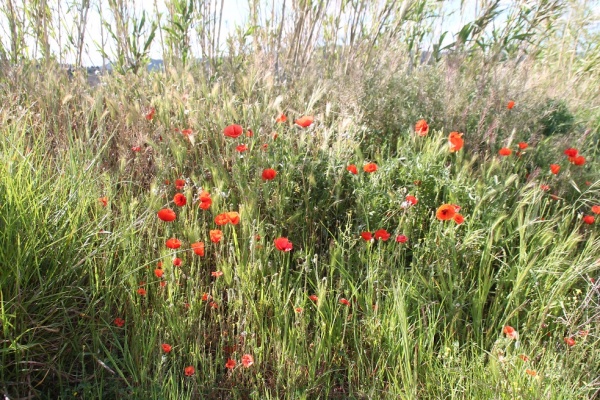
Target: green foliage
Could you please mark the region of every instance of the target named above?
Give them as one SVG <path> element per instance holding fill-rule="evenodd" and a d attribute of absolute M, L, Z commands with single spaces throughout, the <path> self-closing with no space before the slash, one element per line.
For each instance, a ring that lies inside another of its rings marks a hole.
<path fill-rule="evenodd" d="M 541 132 L 544 136 L 563 135 L 571 132 L 574 127 L 574 121 L 575 119 L 564 100 L 551 99 L 547 99 L 539 111 L 540 116 L 539 120 Z"/>

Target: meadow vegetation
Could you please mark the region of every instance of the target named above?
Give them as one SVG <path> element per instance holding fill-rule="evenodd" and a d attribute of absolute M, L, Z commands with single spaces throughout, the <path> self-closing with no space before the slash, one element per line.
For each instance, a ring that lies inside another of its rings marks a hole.
<path fill-rule="evenodd" d="M 9 0 L 0 11 L 14 17 L 0 51 L 0 392 L 8 399 L 105 398 L 201 399 L 340 398 L 588 399 L 600 394 L 600 214 L 600 34 L 595 26 L 594 3 L 551 1 L 519 3 L 482 2 L 475 20 L 466 23 L 450 44 L 440 41 L 422 53 L 443 22 L 441 5 L 427 1 L 293 1 L 269 15 L 268 2 L 250 1 L 249 24 L 227 39 L 227 50 L 219 49 L 219 2 L 169 1 L 169 15 L 137 16 L 127 1 L 110 0 L 107 12 L 120 16 L 107 37 L 119 51 L 113 71 L 93 86 L 79 69 L 71 77 L 60 69 L 46 42 L 52 30 L 52 7 L 44 0 L 25 5 Z M 151 43 L 163 48 L 165 71 L 144 71 Z M 81 65 L 81 28 L 65 44 Z M 35 37 L 41 58 L 34 62 L 20 35 Z M 89 1 L 75 6 L 83 24 Z M 194 54 L 193 37 L 201 50 Z"/>

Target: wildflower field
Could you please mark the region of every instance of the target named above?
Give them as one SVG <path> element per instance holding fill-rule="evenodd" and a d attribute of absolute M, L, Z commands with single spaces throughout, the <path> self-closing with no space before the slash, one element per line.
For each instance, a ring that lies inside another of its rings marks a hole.
<path fill-rule="evenodd" d="M 85 71 L 63 72 L 53 57 L 26 62 L 17 41 L 2 42 L 0 84 L 0 393 L 7 399 L 584 399 L 600 397 L 600 100 L 599 37 L 588 3 L 534 2 L 528 14 L 516 2 L 507 6 L 506 32 L 488 29 L 500 14 L 499 2 L 490 2 L 445 51 L 433 52 L 424 63 L 416 40 L 440 25 L 433 2 L 337 2 L 353 15 L 387 16 L 378 31 L 364 28 L 383 20 L 369 17 L 356 25 L 356 40 L 340 45 L 327 34 L 333 17 L 326 1 L 290 2 L 292 29 L 272 36 L 274 21 L 254 16 L 252 30 L 241 30 L 228 39 L 229 53 L 202 46 L 207 63 L 195 61 L 173 27 L 200 15 L 174 0 L 170 28 L 153 21 L 149 32 L 164 34 L 165 70 L 151 73 L 139 68 L 149 57 L 144 46 L 130 46 L 111 72 L 92 85 Z M 141 34 L 144 23 L 132 17 L 134 27 L 111 33 L 116 43 L 122 31 L 132 44 L 152 39 Z"/>

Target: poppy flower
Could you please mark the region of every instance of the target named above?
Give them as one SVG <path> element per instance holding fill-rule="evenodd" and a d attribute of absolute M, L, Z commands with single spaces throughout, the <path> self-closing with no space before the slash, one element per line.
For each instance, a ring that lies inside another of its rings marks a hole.
<path fill-rule="evenodd" d="M 511 149 L 507 148 L 501 148 L 498 153 L 501 156 L 507 156 L 511 155 L 512 151 Z"/>
<path fill-rule="evenodd" d="M 455 206 L 450 204 L 443 204 L 437 209 L 436 214 L 437 219 L 444 221 L 453 219 L 456 212 L 455 210 Z"/>
<path fill-rule="evenodd" d="M 464 216 L 458 213 L 456 213 L 453 218 L 456 223 L 460 225 L 461 224 L 464 222 Z"/>
<path fill-rule="evenodd" d="M 236 150 L 241 153 L 247 151 L 248 149 L 247 145 L 243 144 L 236 146 Z"/>
<path fill-rule="evenodd" d="M 229 222 L 229 219 L 225 213 L 221 214 L 220 214 L 215 217 L 215 224 L 220 226 L 225 225 Z"/>
<path fill-rule="evenodd" d="M 426 136 L 428 133 L 429 127 L 427 123 L 424 119 L 420 119 L 415 125 L 415 132 L 420 136 Z"/>
<path fill-rule="evenodd" d="M 519 357 L 520 358 L 525 362 L 528 362 L 529 361 L 529 357 L 524 354 L 520 354 Z"/>
<path fill-rule="evenodd" d="M 254 360 L 252 355 L 248 354 L 244 354 L 241 359 L 241 362 L 244 367 L 247 368 L 253 365 L 254 364 Z"/>
<path fill-rule="evenodd" d="M 587 215 L 583 217 L 583 222 L 590 225 L 594 223 L 595 221 L 595 220 L 594 216 L 590 215 Z"/>
<path fill-rule="evenodd" d="M 217 278 L 223 275 L 223 272 L 221 271 L 213 271 L 212 273 L 211 271 L 211 276 Z"/>
<path fill-rule="evenodd" d="M 341 298 L 339 301 L 339 303 L 346 306 L 350 306 L 350 302 L 346 299 L 345 298 Z"/>
<path fill-rule="evenodd" d="M 570 158 L 573 158 L 577 156 L 578 154 L 578 150 L 574 148 L 569 148 L 564 151 L 564 154 Z"/>
<path fill-rule="evenodd" d="M 304 116 L 300 118 L 295 120 L 295 124 L 299 125 L 301 127 L 306 128 L 310 126 L 314 121 L 314 117 L 312 116 Z"/>
<path fill-rule="evenodd" d="M 216 302 L 212 301 L 209 303 L 209 307 L 215 309 L 219 308 L 218 307 L 218 304 Z"/>
<path fill-rule="evenodd" d="M 175 186 L 177 190 L 181 190 L 185 187 L 186 183 L 187 182 L 183 179 L 176 179 L 175 184 Z"/>
<path fill-rule="evenodd" d="M 201 256 L 201 257 L 205 255 L 205 246 L 204 242 L 196 242 L 191 244 L 191 247 L 193 251 L 196 255 Z"/>
<path fill-rule="evenodd" d="M 185 195 L 181 193 L 176 193 L 173 199 L 174 203 L 178 206 L 181 207 L 187 204 L 187 199 Z"/>
<path fill-rule="evenodd" d="M 512 101 L 509 101 L 507 105 L 507 109 L 511 110 L 515 105 L 515 102 L 511 100 Z"/>
<path fill-rule="evenodd" d="M 274 244 L 277 249 L 284 252 L 288 252 L 292 250 L 293 248 L 292 242 L 288 240 L 288 239 L 284 237 L 281 237 L 274 240 Z"/>
<path fill-rule="evenodd" d="M 157 214 L 159 219 L 166 222 L 171 222 L 175 220 L 176 216 L 175 212 L 171 209 L 165 208 L 167 209 L 161 209 Z"/>
<path fill-rule="evenodd" d="M 550 190 L 550 187 L 548 185 L 542 184 L 541 186 L 540 184 L 540 189 L 544 191 L 546 191 Z"/>
<path fill-rule="evenodd" d="M 569 157 L 569 161 L 573 164 L 577 166 L 581 166 L 585 164 L 586 160 L 585 157 L 581 156 L 576 156 L 578 157 Z"/>
<path fill-rule="evenodd" d="M 145 119 L 149 121 L 153 120 L 154 116 L 156 111 L 154 107 L 151 107 L 149 111 L 146 113 L 145 118 Z"/>
<path fill-rule="evenodd" d="M 145 289 L 143 288 L 139 288 L 138 290 L 137 288 L 137 293 L 141 296 L 145 296 L 147 293 Z"/>
<path fill-rule="evenodd" d="M 267 180 L 272 180 L 276 177 L 277 173 L 274 169 L 270 169 L 270 168 L 268 169 L 264 169 L 262 173 L 262 179 L 266 181 Z"/>
<path fill-rule="evenodd" d="M 163 274 L 164 276 L 164 271 L 162 269 L 158 268 L 154 270 L 154 273 L 157 278 L 162 278 Z"/>
<path fill-rule="evenodd" d="M 371 232 L 363 232 L 362 231 L 361 236 L 365 241 L 369 241 L 373 240 L 373 236 L 372 236 Z"/>
<path fill-rule="evenodd" d="M 199 208 L 205 210 L 209 209 L 212 203 L 212 200 L 209 193 L 203 189 L 199 195 L 200 204 L 199 202 Z"/>
<path fill-rule="evenodd" d="M 182 262 L 182 260 L 181 259 L 176 257 L 177 258 L 174 258 L 172 263 L 173 263 L 174 266 L 179 267 L 181 266 Z"/>
<path fill-rule="evenodd" d="M 396 238 L 396 242 L 401 243 L 406 243 L 408 239 L 407 236 L 403 235 L 398 235 Z"/>
<path fill-rule="evenodd" d="M 416 205 L 418 203 L 418 199 L 416 197 L 411 195 L 407 195 L 406 197 L 406 201 L 412 205 Z"/>
<path fill-rule="evenodd" d="M 287 121 L 287 117 L 282 113 L 279 117 L 276 118 L 276 123 L 285 123 Z"/>
<path fill-rule="evenodd" d="M 209 234 L 210 238 L 210 239 L 213 243 L 217 243 L 222 239 L 223 235 L 221 230 L 210 230 Z"/>
<path fill-rule="evenodd" d="M 209 293 L 203 293 L 202 297 L 202 301 L 207 301 L 213 298 L 212 297 Z"/>
<path fill-rule="evenodd" d="M 595 205 L 591 207 L 591 211 L 595 214 L 600 214 L 600 205 Z"/>
<path fill-rule="evenodd" d="M 139 146 L 134 146 L 130 149 L 134 152 L 139 152 L 141 151 L 141 147 Z"/>
<path fill-rule="evenodd" d="M 163 262 L 162 261 L 158 261 L 157 263 L 157 267 L 160 268 L 164 267 L 163 266 Z"/>
<path fill-rule="evenodd" d="M 171 238 L 166 241 L 166 247 L 172 249 L 176 249 L 180 247 L 181 246 L 181 242 L 177 239 L 175 238 Z"/>
<path fill-rule="evenodd" d="M 235 368 L 236 364 L 236 361 L 232 359 L 228 359 L 225 365 L 226 368 L 231 370 L 231 369 Z"/>
<path fill-rule="evenodd" d="M 125 323 L 125 320 L 119 317 L 118 317 L 112 322 L 118 327 L 123 327 Z"/>
<path fill-rule="evenodd" d="M 299 307 L 296 307 L 295 310 L 296 313 L 301 313 L 303 312 L 303 308 Z"/>
<path fill-rule="evenodd" d="M 356 175 L 358 172 L 356 165 L 352 164 L 346 167 L 347 171 L 348 171 L 353 174 Z"/>
<path fill-rule="evenodd" d="M 162 350 L 166 353 L 168 353 L 172 350 L 172 346 L 166 343 L 163 343 L 161 346 Z"/>
<path fill-rule="evenodd" d="M 535 370 L 527 369 L 524 371 L 529 375 L 534 377 L 537 376 L 537 372 Z"/>
<path fill-rule="evenodd" d="M 184 372 L 185 376 L 189 376 L 187 377 L 193 376 L 195 372 L 195 368 L 192 366 L 188 366 L 184 368 Z"/>
<path fill-rule="evenodd" d="M 565 343 L 570 347 L 571 347 L 575 346 L 576 342 L 573 338 L 569 337 L 565 337 L 564 340 Z"/>
<path fill-rule="evenodd" d="M 550 167 L 551 173 L 555 175 L 557 175 L 559 173 L 561 166 L 557 164 L 551 164 Z"/>
<path fill-rule="evenodd" d="M 268 148 L 268 144 L 266 143 L 261 146 L 261 147 L 263 151 L 266 151 Z"/>
<path fill-rule="evenodd" d="M 369 163 L 363 166 L 363 170 L 368 173 L 371 173 L 377 171 L 378 168 L 376 164 L 374 163 Z"/>
<path fill-rule="evenodd" d="M 272 139 L 275 140 L 278 138 L 278 134 L 277 132 L 273 132 L 272 135 Z"/>
<path fill-rule="evenodd" d="M 243 131 L 242 127 L 241 126 L 236 124 L 233 124 L 226 127 L 225 127 L 223 132 L 226 137 L 236 138 L 242 135 Z"/>
<path fill-rule="evenodd" d="M 233 211 L 231 212 L 224 213 L 227 215 L 228 219 L 231 224 L 235 225 L 239 224 L 240 220 L 240 216 L 238 212 Z"/>
<path fill-rule="evenodd" d="M 311 301 L 316 302 L 318 301 L 318 297 L 317 296 L 313 294 L 314 295 L 310 295 L 309 298 Z"/>
<path fill-rule="evenodd" d="M 526 149 L 528 148 L 528 144 L 524 142 L 519 142 L 518 145 L 518 147 L 522 150 Z"/>
<path fill-rule="evenodd" d="M 182 135 L 183 135 L 187 137 L 193 133 L 193 130 L 189 128 L 181 130 Z"/>
<path fill-rule="evenodd" d="M 449 146 L 450 148 L 450 152 L 455 152 L 460 150 L 464 145 L 463 133 L 455 132 L 450 132 L 448 139 Z"/>
<path fill-rule="evenodd" d="M 504 326 L 503 331 L 503 332 L 508 338 L 518 340 L 518 338 L 519 336 L 517 331 L 512 327 L 507 325 L 508 326 Z"/>
<path fill-rule="evenodd" d="M 101 205 L 104 207 L 106 207 L 108 203 L 108 197 L 102 197 L 97 200 L 101 203 Z"/>
<path fill-rule="evenodd" d="M 377 240 L 387 241 L 390 237 L 391 235 L 384 229 L 380 229 L 376 231 L 375 230 L 374 237 Z"/>

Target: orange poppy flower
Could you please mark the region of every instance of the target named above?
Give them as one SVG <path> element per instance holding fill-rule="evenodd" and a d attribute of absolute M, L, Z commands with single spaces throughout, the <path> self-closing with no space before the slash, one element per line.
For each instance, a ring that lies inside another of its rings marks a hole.
<path fill-rule="evenodd" d="M 403 235 L 398 235 L 396 238 L 396 242 L 401 243 L 406 243 L 408 239 L 407 236 Z"/>
<path fill-rule="evenodd" d="M 225 365 L 226 368 L 231 370 L 231 369 L 235 368 L 236 364 L 236 361 L 232 359 L 228 359 Z"/>
<path fill-rule="evenodd" d="M 518 147 L 522 150 L 526 149 L 528 148 L 528 144 L 524 142 L 519 142 L 518 145 Z"/>
<path fill-rule="evenodd" d="M 223 235 L 221 230 L 210 230 L 209 234 L 210 238 L 210 239 L 213 243 L 217 243 L 222 239 Z"/>
<path fill-rule="evenodd" d="M 164 271 L 162 269 L 158 268 L 154 270 L 154 273 L 157 278 L 162 278 L 163 274 L 164 276 Z"/>
<path fill-rule="evenodd" d="M 274 240 L 274 244 L 277 249 L 284 252 L 288 252 L 292 250 L 293 249 L 293 245 L 291 241 L 284 237 L 281 237 Z"/>
<path fill-rule="evenodd" d="M 464 222 L 464 216 L 458 213 L 456 213 L 453 218 L 456 223 L 460 225 L 461 224 Z"/>
<path fill-rule="evenodd" d="M 203 293 L 202 297 L 202 301 L 207 301 L 213 298 L 212 297 L 209 293 Z"/>
<path fill-rule="evenodd" d="M 450 152 L 455 152 L 460 150 L 464 145 L 463 133 L 455 132 L 450 132 L 448 139 L 450 150 Z"/>
<path fill-rule="evenodd" d="M 201 256 L 201 257 L 205 255 L 205 246 L 204 242 L 196 242 L 191 244 L 191 247 L 193 251 L 196 255 Z"/>
<path fill-rule="evenodd" d="M 151 107 L 149 111 L 146 113 L 145 118 L 146 120 L 151 121 L 154 117 L 156 111 L 154 107 Z"/>
<path fill-rule="evenodd" d="M 350 302 L 346 299 L 345 298 L 341 298 L 339 301 L 339 303 L 343 305 L 350 306 Z"/>
<path fill-rule="evenodd" d="M 159 219 L 166 222 L 171 222 L 175 220 L 176 216 L 175 212 L 171 209 L 165 208 L 167 209 L 161 209 L 157 214 Z"/>
<path fill-rule="evenodd" d="M 569 148 L 564 151 L 564 154 L 570 158 L 573 158 L 577 156 L 578 154 L 578 150 L 574 148 Z"/>
<path fill-rule="evenodd" d="M 537 372 L 534 370 L 526 369 L 525 373 L 526 372 L 529 375 L 534 377 L 537 376 Z"/>
<path fill-rule="evenodd" d="M 241 361 L 243 366 L 246 368 L 247 368 L 253 365 L 254 364 L 254 360 L 252 355 L 248 354 L 244 354 L 242 357 Z"/>
<path fill-rule="evenodd" d="M 125 323 L 125 320 L 119 317 L 118 317 L 112 322 L 118 327 L 123 327 Z"/>
<path fill-rule="evenodd" d="M 183 261 L 179 258 L 178 257 L 174 258 L 172 263 L 173 263 L 174 266 L 179 267 L 181 266 L 182 262 Z"/>
<path fill-rule="evenodd" d="M 184 368 L 184 372 L 185 376 L 189 376 L 187 377 L 193 376 L 195 372 L 195 368 L 192 366 L 188 366 Z"/>
<path fill-rule="evenodd" d="M 102 197 L 97 200 L 101 203 L 101 205 L 104 207 L 106 207 L 108 203 L 108 197 Z"/>
<path fill-rule="evenodd" d="M 229 219 L 226 213 L 224 213 L 216 216 L 214 222 L 215 220 L 215 224 L 220 226 L 225 225 L 228 223 L 229 223 Z"/>
<path fill-rule="evenodd" d="M 247 129 L 246 136 L 249 137 L 253 137 L 254 134 L 253 133 L 252 129 Z"/>
<path fill-rule="evenodd" d="M 166 343 L 163 343 L 161 346 L 162 350 L 166 353 L 168 353 L 172 350 L 172 346 Z"/>
<path fill-rule="evenodd" d="M 415 125 L 415 132 L 420 136 L 426 136 L 428 133 L 429 127 L 427 123 L 424 119 L 420 119 Z"/>
<path fill-rule="evenodd" d="M 310 295 L 309 298 L 311 301 L 316 302 L 318 301 L 318 297 L 317 296 L 313 294 L 314 295 Z"/>
<path fill-rule="evenodd" d="M 369 241 L 373 240 L 373 236 L 372 236 L 371 232 L 363 232 L 362 231 L 361 236 L 365 241 Z"/>
<path fill-rule="evenodd" d="M 600 214 L 600 205 L 594 205 L 593 207 L 592 205 L 591 211 L 595 214 Z"/>
<path fill-rule="evenodd" d="M 519 357 L 520 358 L 525 362 L 528 362 L 529 361 L 529 357 L 524 354 L 520 354 Z"/>
<path fill-rule="evenodd" d="M 248 148 L 245 144 L 241 144 L 236 147 L 236 150 L 241 153 L 247 151 L 248 149 Z"/>
<path fill-rule="evenodd" d="M 143 288 L 139 288 L 138 290 L 137 288 L 137 293 L 141 296 L 145 296 L 147 293 L 145 289 Z"/>
<path fill-rule="evenodd" d="M 199 195 L 200 204 L 199 202 L 199 208 L 205 210 L 209 209 L 212 203 L 212 201 L 210 195 L 207 191 L 204 190 L 203 189 Z"/>
<path fill-rule="evenodd" d="M 177 239 L 175 238 L 171 238 L 166 241 L 166 247 L 170 248 L 171 249 L 176 249 L 180 247 L 181 246 L 181 242 Z"/>
<path fill-rule="evenodd" d="M 575 346 L 576 342 L 573 338 L 569 337 L 565 337 L 564 340 L 566 344 L 570 347 L 571 347 Z"/>
<path fill-rule="evenodd" d="M 583 217 L 583 222 L 590 225 L 594 223 L 595 221 L 595 220 L 594 216 L 590 215 L 587 215 Z"/>
<path fill-rule="evenodd" d="M 577 166 L 581 166 L 585 164 L 586 160 L 585 157 L 581 156 L 576 156 L 578 157 L 570 157 L 569 160 L 571 163 Z"/>
<path fill-rule="evenodd" d="M 411 205 L 415 205 L 418 203 L 418 199 L 415 196 L 409 195 L 406 196 L 406 201 Z"/>
<path fill-rule="evenodd" d="M 299 307 L 296 307 L 295 310 L 296 313 L 301 313 L 303 312 L 303 308 Z"/>
<path fill-rule="evenodd" d="M 507 156 L 511 155 L 512 151 L 511 149 L 507 148 L 501 148 L 498 153 L 501 156 Z"/>
<path fill-rule="evenodd" d="M 551 164 L 550 167 L 551 173 L 555 175 L 559 173 L 561 166 L 557 164 Z"/>
<path fill-rule="evenodd" d="M 174 203 L 178 206 L 180 207 L 184 206 L 187 202 L 187 199 L 185 195 L 181 193 L 176 193 L 173 199 Z"/>
<path fill-rule="evenodd" d="M 507 105 L 507 109 L 511 110 L 515 105 L 515 102 L 511 100 L 512 101 L 509 101 Z"/>
<path fill-rule="evenodd" d="M 548 185 L 542 184 L 541 186 L 540 184 L 540 189 L 544 191 L 546 191 L 550 190 L 550 187 Z"/>
<path fill-rule="evenodd" d="M 134 152 L 139 152 L 141 151 L 141 147 L 139 146 L 134 146 L 130 149 Z"/>
<path fill-rule="evenodd" d="M 279 117 L 276 118 L 276 123 L 285 123 L 287 121 L 287 117 L 282 113 Z"/>
<path fill-rule="evenodd" d="M 188 128 L 181 130 L 182 135 L 186 136 L 187 137 L 193 133 L 193 130 L 189 128 Z"/>
<path fill-rule="evenodd" d="M 358 171 L 356 165 L 352 164 L 346 167 L 346 169 L 351 173 L 355 175 L 359 172 Z"/>
<path fill-rule="evenodd" d="M 295 124 L 296 124 L 304 128 L 309 127 L 314 121 L 314 117 L 312 116 L 304 116 L 300 118 L 296 120 L 295 119 Z"/>
<path fill-rule="evenodd" d="M 228 219 L 231 224 L 235 225 L 239 224 L 240 220 L 240 216 L 238 212 L 233 211 L 225 213 Z"/>
<path fill-rule="evenodd" d="M 363 170 L 368 173 L 371 173 L 377 171 L 378 168 L 376 164 L 374 163 L 369 163 L 363 166 Z"/>
<path fill-rule="evenodd" d="M 223 132 L 226 137 L 236 138 L 242 135 L 243 131 L 242 127 L 239 125 L 233 124 L 226 127 Z"/>
<path fill-rule="evenodd" d="M 443 204 L 437 209 L 436 214 L 437 219 L 444 221 L 453 219 L 455 215 L 456 211 L 455 210 L 455 206 L 450 204 Z"/>
<path fill-rule="evenodd" d="M 213 271 L 212 273 L 211 271 L 211 276 L 217 278 L 223 275 L 223 272 L 221 271 Z"/>
<path fill-rule="evenodd" d="M 508 338 L 518 340 L 518 338 L 519 336 L 517 331 L 512 327 L 507 325 L 508 326 L 504 326 L 503 331 L 506 335 Z"/>
<path fill-rule="evenodd" d="M 384 229 L 380 229 L 374 232 L 374 238 L 377 240 L 387 241 L 390 237 L 391 235 Z"/>
<path fill-rule="evenodd" d="M 266 181 L 267 180 L 272 180 L 276 177 L 277 173 L 274 169 L 270 169 L 270 168 L 268 169 L 264 169 L 262 173 L 262 179 Z"/>
<path fill-rule="evenodd" d="M 177 190 L 181 190 L 185 187 L 186 183 L 187 182 L 183 179 L 176 179 L 175 184 L 175 186 Z"/>

